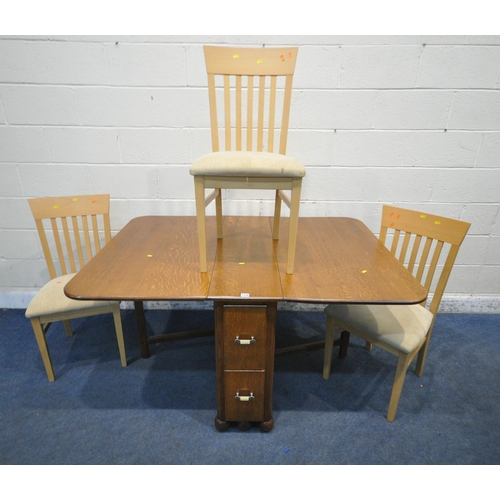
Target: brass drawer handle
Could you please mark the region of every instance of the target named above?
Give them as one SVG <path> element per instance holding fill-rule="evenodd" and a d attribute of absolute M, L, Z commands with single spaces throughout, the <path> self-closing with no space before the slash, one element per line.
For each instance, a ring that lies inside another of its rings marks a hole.
<path fill-rule="evenodd" d="M 249 396 L 240 396 L 238 392 L 237 392 L 235 396 L 235 399 L 237 399 L 242 402 L 248 402 L 254 399 L 254 396 L 251 392 Z"/>
<path fill-rule="evenodd" d="M 234 342 L 239 344 L 242 345 L 247 345 L 255 343 L 256 341 L 253 335 L 250 339 L 240 339 L 237 335 L 234 341 Z"/>

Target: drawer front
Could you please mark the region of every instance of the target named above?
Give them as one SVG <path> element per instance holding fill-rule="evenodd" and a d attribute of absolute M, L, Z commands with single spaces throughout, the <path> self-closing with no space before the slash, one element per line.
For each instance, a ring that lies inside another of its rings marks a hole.
<path fill-rule="evenodd" d="M 265 397 L 265 371 L 244 372 L 226 371 L 224 375 L 225 377 L 225 421 L 243 421 L 256 422 L 264 420 Z"/>
<path fill-rule="evenodd" d="M 225 359 L 224 364 L 225 370 L 265 370 L 266 356 L 267 322 L 267 306 L 224 306 L 223 318 L 224 352 Z"/>

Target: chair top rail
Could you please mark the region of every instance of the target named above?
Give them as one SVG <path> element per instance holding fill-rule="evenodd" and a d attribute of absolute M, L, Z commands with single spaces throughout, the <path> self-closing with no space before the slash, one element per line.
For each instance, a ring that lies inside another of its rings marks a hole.
<path fill-rule="evenodd" d="M 253 48 L 218 46 L 204 46 L 204 50 L 207 72 L 210 74 L 233 75 L 274 76 L 286 76 L 293 75 L 298 52 L 298 47 L 264 48 L 266 47 Z"/>
<path fill-rule="evenodd" d="M 109 214 L 109 194 L 98 194 L 96 195 L 68 196 L 60 197 L 52 197 L 28 199 L 29 204 L 35 220 L 50 218 L 68 217 L 88 215 Z"/>

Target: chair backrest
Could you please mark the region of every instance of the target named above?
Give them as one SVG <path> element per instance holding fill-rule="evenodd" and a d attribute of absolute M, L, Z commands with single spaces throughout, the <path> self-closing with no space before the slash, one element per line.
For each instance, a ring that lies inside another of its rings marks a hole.
<path fill-rule="evenodd" d="M 101 248 L 101 237 L 104 237 L 104 244 L 109 243 L 111 236 L 109 214 L 109 194 L 55 197 L 28 199 L 29 204 L 34 217 L 51 279 L 64 274 L 75 273 L 89 261 Z M 60 272 L 56 271 L 56 261 L 58 261 Z"/>
<path fill-rule="evenodd" d="M 284 48 L 250 48 L 215 46 L 205 46 L 204 51 L 208 77 L 209 100 L 213 151 L 263 151 L 274 152 L 275 144 L 275 133 L 279 138 L 279 154 L 286 154 L 293 75 L 298 51 L 298 47 Z M 221 148 L 219 142 L 219 128 L 225 145 Z M 218 97 L 220 87 L 223 95 L 218 106 Z M 281 124 L 275 125 L 279 115 L 281 113 Z M 219 125 L 219 113 L 223 118 L 223 124 Z"/>
<path fill-rule="evenodd" d="M 380 240 L 385 244 L 391 235 L 393 243 L 389 242 L 391 253 L 397 257 L 428 291 L 433 293 L 429 309 L 434 315 L 437 313 L 440 303 L 460 246 L 470 226 L 469 222 L 434 215 L 422 212 L 390 206 L 384 206 L 383 210 L 380 236 Z"/>

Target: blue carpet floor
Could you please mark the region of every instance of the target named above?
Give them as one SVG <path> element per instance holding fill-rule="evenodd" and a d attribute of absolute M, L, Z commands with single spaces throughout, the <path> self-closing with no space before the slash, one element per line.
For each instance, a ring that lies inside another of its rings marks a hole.
<path fill-rule="evenodd" d="M 409 368 L 396 420 L 391 424 L 385 419 L 396 359 L 381 350 L 365 351 L 360 340 L 352 338 L 347 359 L 334 358 L 331 378 L 325 382 L 321 376 L 323 350 L 276 357 L 273 414 L 276 427 L 267 434 L 254 427 L 245 433 L 234 427 L 221 434 L 214 426 L 216 411 L 214 338 L 210 337 L 152 345 L 149 359 L 140 358 L 134 311 L 122 311 L 129 366 L 121 368 L 110 315 L 73 321 L 75 335 L 68 339 L 61 324 L 54 324 L 47 335 L 57 381 L 48 382 L 30 324 L 21 310 L 0 310 L 0 464 L 429 464 L 500 464 L 500 315 L 438 315 L 424 375 L 419 379 Z M 277 347 L 323 338 L 325 319 L 322 313 L 277 312 Z M 157 334 L 213 325 L 212 311 L 146 310 L 148 329 Z"/>

